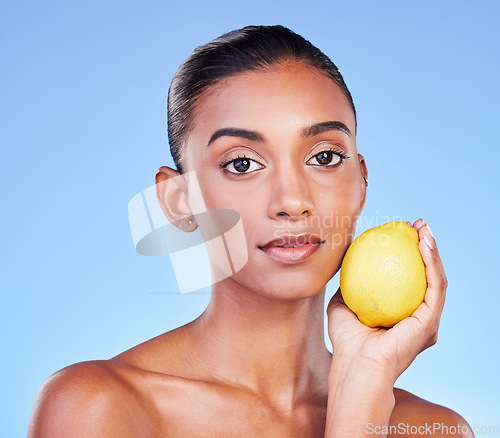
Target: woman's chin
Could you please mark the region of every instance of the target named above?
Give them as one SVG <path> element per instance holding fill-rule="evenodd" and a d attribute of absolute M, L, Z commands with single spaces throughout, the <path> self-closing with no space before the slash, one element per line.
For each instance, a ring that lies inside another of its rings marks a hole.
<path fill-rule="evenodd" d="M 254 294 L 270 299 L 283 300 L 303 300 L 315 296 L 324 289 L 331 276 L 316 276 L 306 275 L 300 272 L 281 273 L 270 273 L 272 274 L 259 273 L 255 275 L 251 275 L 243 269 L 232 276 L 214 285 L 213 288 L 214 292 L 236 292 Z"/>

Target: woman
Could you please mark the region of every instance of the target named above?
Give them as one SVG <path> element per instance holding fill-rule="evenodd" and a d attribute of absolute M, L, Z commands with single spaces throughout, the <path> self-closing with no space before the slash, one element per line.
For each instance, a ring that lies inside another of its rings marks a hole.
<path fill-rule="evenodd" d="M 156 176 L 158 202 L 169 220 L 188 233 L 198 226 L 200 196 L 207 211 L 236 210 L 245 228 L 239 249 L 248 259 L 243 268 L 226 277 L 214 257 L 211 272 L 217 280 L 207 310 L 191 323 L 146 342 L 111 359 L 71 365 L 49 378 L 40 390 L 32 416 L 29 437 L 227 437 L 316 437 L 405 436 L 416 433 L 428 436 L 473 436 L 459 414 L 393 387 L 396 380 L 420 352 L 435 343 L 446 290 L 446 276 L 429 226 L 421 219 L 410 225 L 418 231 L 428 284 L 424 302 L 414 313 L 391 329 L 372 329 L 361 324 L 336 292 L 328 307 L 328 331 L 333 347 L 333 357 L 324 346 L 323 307 L 326 284 L 339 269 L 344 254 L 352 240 L 366 197 L 367 171 L 363 157 L 356 150 L 356 116 L 352 98 L 337 68 L 324 54 L 301 37 L 280 26 L 251 26 L 225 35 L 197 49 L 177 71 L 169 91 L 168 134 L 176 169 L 162 166 Z"/>

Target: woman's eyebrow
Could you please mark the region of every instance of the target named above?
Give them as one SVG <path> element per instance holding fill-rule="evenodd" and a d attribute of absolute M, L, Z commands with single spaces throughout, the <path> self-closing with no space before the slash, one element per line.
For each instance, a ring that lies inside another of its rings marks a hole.
<path fill-rule="evenodd" d="M 302 136 L 307 138 L 312 137 L 325 132 L 332 131 L 339 131 L 344 133 L 348 135 L 348 136 L 352 136 L 352 134 L 348 127 L 343 123 L 339 121 L 329 121 L 325 122 L 314 124 L 307 127 L 303 130 Z"/>
<path fill-rule="evenodd" d="M 208 142 L 207 147 L 212 143 L 221 137 L 225 136 L 242 138 L 251 141 L 265 142 L 264 136 L 257 132 L 240 128 L 226 127 L 217 130 L 213 133 Z M 328 121 L 310 125 L 303 129 L 302 136 L 306 138 L 313 137 L 321 133 L 331 131 L 339 131 L 351 136 L 352 134 L 348 127 L 343 123 L 339 121 Z"/>
<path fill-rule="evenodd" d="M 264 142 L 264 137 L 257 132 L 239 128 L 228 127 L 222 128 L 214 132 L 210 138 L 209 143 L 208 141 L 207 147 L 212 143 L 219 138 L 223 136 L 237 137 L 245 139 L 251 141 L 255 141 Z"/>

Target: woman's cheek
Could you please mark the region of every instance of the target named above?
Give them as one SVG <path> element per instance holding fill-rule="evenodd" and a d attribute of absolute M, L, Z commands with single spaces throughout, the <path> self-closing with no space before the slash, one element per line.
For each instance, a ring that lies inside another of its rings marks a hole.
<path fill-rule="evenodd" d="M 354 237 L 356 226 L 356 222 L 360 212 L 361 199 L 360 198 L 360 191 L 355 189 L 348 191 L 340 191 L 335 194 L 335 201 L 330 204 L 329 211 L 326 212 L 321 219 L 322 227 L 322 232 L 326 234 L 328 239 L 334 247 L 349 245 L 352 241 Z"/>

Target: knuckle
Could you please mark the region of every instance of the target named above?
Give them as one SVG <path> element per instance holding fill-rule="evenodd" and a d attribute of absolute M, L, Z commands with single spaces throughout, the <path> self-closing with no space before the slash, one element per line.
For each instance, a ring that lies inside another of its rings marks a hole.
<path fill-rule="evenodd" d="M 431 340 L 431 345 L 435 345 L 437 342 L 438 338 L 438 334 L 436 331 L 433 336 L 432 335 L 430 342 Z"/>
<path fill-rule="evenodd" d="M 328 306 L 327 309 L 327 313 L 329 314 L 338 306 L 338 302 L 332 301 L 331 301 Z"/>
<path fill-rule="evenodd" d="M 428 325 L 427 334 L 428 338 L 434 345 L 437 341 L 438 334 L 439 322 L 437 321 L 433 321 Z"/>

